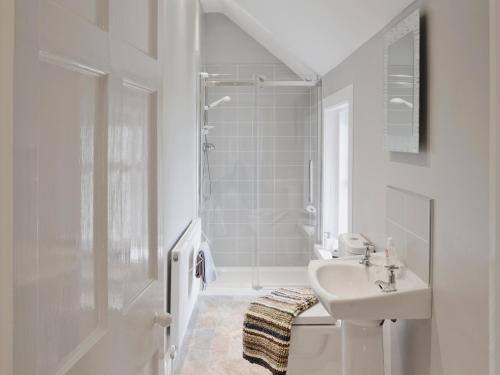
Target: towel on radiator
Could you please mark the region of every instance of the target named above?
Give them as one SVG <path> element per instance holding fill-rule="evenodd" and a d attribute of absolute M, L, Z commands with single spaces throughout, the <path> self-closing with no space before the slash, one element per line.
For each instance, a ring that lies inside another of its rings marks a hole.
<path fill-rule="evenodd" d="M 209 245 L 207 242 L 201 242 L 200 249 L 197 255 L 196 261 L 195 276 L 202 280 L 202 286 L 205 290 L 206 285 L 216 280 L 217 276 L 215 265 L 212 257 Z"/>
<path fill-rule="evenodd" d="M 318 298 L 310 288 L 282 288 L 264 297 L 260 297 L 254 302 L 250 304 L 245 316 L 243 331 L 243 358 L 251 362 L 262 366 L 270 370 L 273 375 L 285 375 L 287 371 L 288 359 L 292 327 L 295 317 L 318 302 Z"/>

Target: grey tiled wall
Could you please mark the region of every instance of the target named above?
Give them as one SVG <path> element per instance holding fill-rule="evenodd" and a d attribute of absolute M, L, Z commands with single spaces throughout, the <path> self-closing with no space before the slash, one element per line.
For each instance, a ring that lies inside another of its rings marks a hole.
<path fill-rule="evenodd" d="M 317 131 L 317 89 L 290 87 L 260 88 L 257 96 L 253 87 L 218 87 L 208 89 L 208 103 L 226 95 L 231 96 L 232 101 L 210 111 L 208 121 L 213 127 L 208 136 L 208 141 L 216 146 L 216 150 L 209 153 L 209 157 L 212 180 L 212 197 L 204 202 L 202 213 L 204 231 L 210 239 L 217 266 L 252 266 L 254 261 L 259 266 L 306 266 L 309 260 L 312 240 L 302 226 L 312 223 L 314 219 L 304 209 L 307 204 L 308 182 L 308 159 L 317 159 L 318 136 Z M 267 65 L 210 65 L 205 68 L 210 73 L 228 73 L 233 75 L 226 79 L 251 79 L 254 74 L 264 75 L 268 80 L 295 80 L 299 79 L 286 66 L 279 64 Z"/>

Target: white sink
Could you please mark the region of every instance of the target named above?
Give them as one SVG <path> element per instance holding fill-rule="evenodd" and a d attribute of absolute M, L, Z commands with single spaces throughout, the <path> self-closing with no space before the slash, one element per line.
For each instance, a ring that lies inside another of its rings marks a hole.
<path fill-rule="evenodd" d="M 309 265 L 309 277 L 311 285 L 324 306 L 331 315 L 337 319 L 355 321 L 371 321 L 389 319 L 426 319 L 431 317 L 431 289 L 427 283 L 422 280 L 408 268 L 403 271 L 401 277 L 396 279 L 396 291 L 391 293 L 384 293 L 375 282 L 379 280 L 388 281 L 387 271 L 385 267 L 385 257 L 378 255 L 374 255 L 371 260 L 373 265 L 369 267 L 359 264 L 360 256 L 328 260 L 311 261 Z"/>

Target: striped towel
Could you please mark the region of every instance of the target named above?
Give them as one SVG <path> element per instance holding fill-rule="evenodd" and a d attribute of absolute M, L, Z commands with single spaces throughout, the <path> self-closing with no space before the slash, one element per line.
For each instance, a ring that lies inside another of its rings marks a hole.
<path fill-rule="evenodd" d="M 282 288 L 264 297 L 260 297 L 254 302 L 250 304 L 245 316 L 243 331 L 243 358 L 252 363 L 265 367 L 275 375 L 285 375 L 287 371 L 292 325 L 295 317 L 318 302 L 318 298 L 310 288 Z"/>

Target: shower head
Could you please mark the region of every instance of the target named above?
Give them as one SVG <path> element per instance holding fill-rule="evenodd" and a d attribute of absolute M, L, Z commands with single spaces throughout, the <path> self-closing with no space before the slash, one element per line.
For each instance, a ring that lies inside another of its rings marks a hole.
<path fill-rule="evenodd" d="M 231 101 L 231 97 L 230 96 L 226 96 L 222 98 L 216 101 L 215 101 L 207 106 L 205 106 L 205 110 L 209 110 L 215 107 L 221 103 L 223 102 L 227 102 Z"/>

